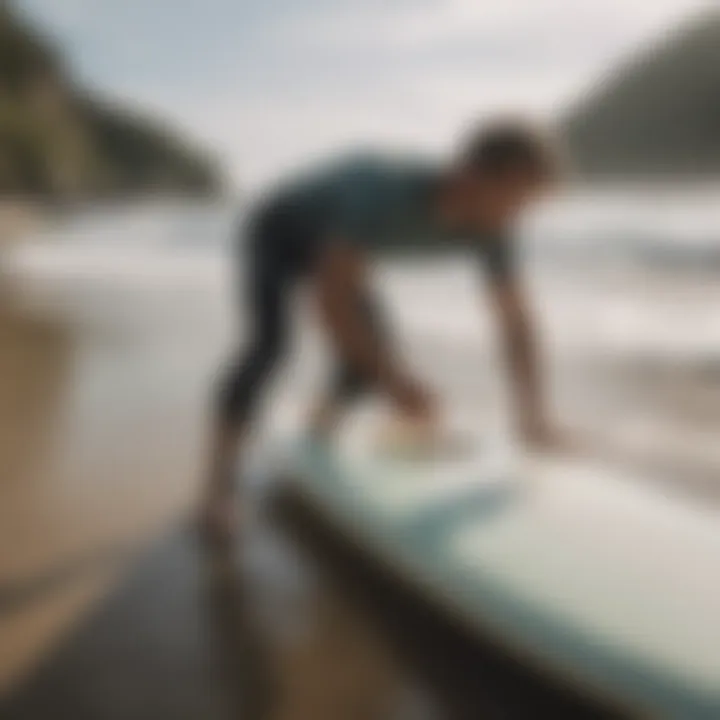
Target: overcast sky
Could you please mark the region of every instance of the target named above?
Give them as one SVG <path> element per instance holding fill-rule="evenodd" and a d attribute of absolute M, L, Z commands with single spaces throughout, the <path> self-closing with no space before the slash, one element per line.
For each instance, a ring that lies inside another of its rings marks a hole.
<path fill-rule="evenodd" d="M 443 151 L 469 121 L 502 110 L 524 110 L 547 117 L 566 106 L 615 61 L 702 6 L 716 5 L 716 0 L 312 0 L 16 0 L 60 40 L 76 73 L 88 84 L 162 114 L 222 155 L 239 184 L 256 186 L 286 168 L 350 144 L 380 143 Z"/>

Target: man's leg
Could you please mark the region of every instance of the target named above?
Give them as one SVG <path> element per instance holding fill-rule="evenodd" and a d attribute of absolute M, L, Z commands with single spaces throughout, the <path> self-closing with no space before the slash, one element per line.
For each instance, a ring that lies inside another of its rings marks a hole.
<path fill-rule="evenodd" d="M 240 458 L 242 444 L 250 429 L 256 405 L 273 370 L 286 349 L 288 330 L 288 283 L 280 276 L 257 268 L 252 272 L 248 313 L 253 332 L 249 349 L 240 354 L 220 383 L 210 447 L 210 458 L 203 510 L 203 518 L 206 529 L 215 537 L 224 538 L 232 535 L 236 521 L 235 469 Z"/>

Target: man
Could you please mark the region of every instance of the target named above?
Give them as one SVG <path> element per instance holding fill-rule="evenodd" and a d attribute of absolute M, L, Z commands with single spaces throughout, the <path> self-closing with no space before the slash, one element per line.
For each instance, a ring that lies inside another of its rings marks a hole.
<path fill-rule="evenodd" d="M 488 272 L 492 304 L 498 316 L 515 391 L 519 432 L 528 443 L 545 444 L 553 439 L 544 409 L 531 322 L 517 274 L 509 232 L 518 215 L 553 183 L 556 171 L 555 161 L 545 144 L 530 130 L 514 123 L 499 123 L 477 133 L 448 168 L 433 168 L 422 164 L 371 157 L 351 158 L 282 187 L 254 213 L 244 261 L 248 278 L 247 304 L 252 330 L 251 340 L 221 385 L 211 463 L 204 504 L 204 520 L 210 533 L 226 537 L 233 530 L 235 506 L 233 472 L 242 440 L 250 428 L 256 405 L 274 368 L 287 350 L 290 295 L 300 279 L 309 282 L 316 300 L 319 316 L 340 360 L 329 391 L 312 418 L 314 432 L 329 433 L 348 404 L 369 388 L 383 394 L 406 420 L 431 426 L 436 416 L 436 404 L 431 392 L 398 362 L 390 350 L 382 316 L 366 282 L 371 256 L 401 237 L 445 242 L 453 240 L 472 244 Z"/>

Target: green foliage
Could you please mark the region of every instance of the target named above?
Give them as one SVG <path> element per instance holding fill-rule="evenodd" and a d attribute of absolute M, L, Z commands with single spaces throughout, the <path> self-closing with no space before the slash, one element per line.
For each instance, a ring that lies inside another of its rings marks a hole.
<path fill-rule="evenodd" d="M 593 93 L 573 110 L 564 121 L 572 152 L 580 171 L 588 176 L 613 178 L 667 176 L 717 176 L 720 172 L 720 11 L 711 11 L 704 14 L 614 73 Z"/>
<path fill-rule="evenodd" d="M 25 26 L 5 1 L 0 0 L 0 192 L 59 197 L 90 197 L 100 195 L 133 195 L 154 192 L 182 192 L 206 194 L 216 191 L 220 184 L 216 168 L 206 155 L 191 148 L 167 129 L 120 109 L 102 103 L 78 91 L 61 66 L 59 56 L 45 39 Z"/>

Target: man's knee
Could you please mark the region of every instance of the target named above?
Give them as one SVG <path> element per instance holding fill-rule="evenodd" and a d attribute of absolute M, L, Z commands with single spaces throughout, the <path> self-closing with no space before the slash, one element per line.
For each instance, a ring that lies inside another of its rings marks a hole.
<path fill-rule="evenodd" d="M 268 379 L 285 351 L 284 339 L 279 335 L 268 335 L 254 343 L 250 350 L 236 360 L 220 383 L 219 396 L 219 414 L 226 423 L 238 424 L 247 420 L 252 413 Z"/>

